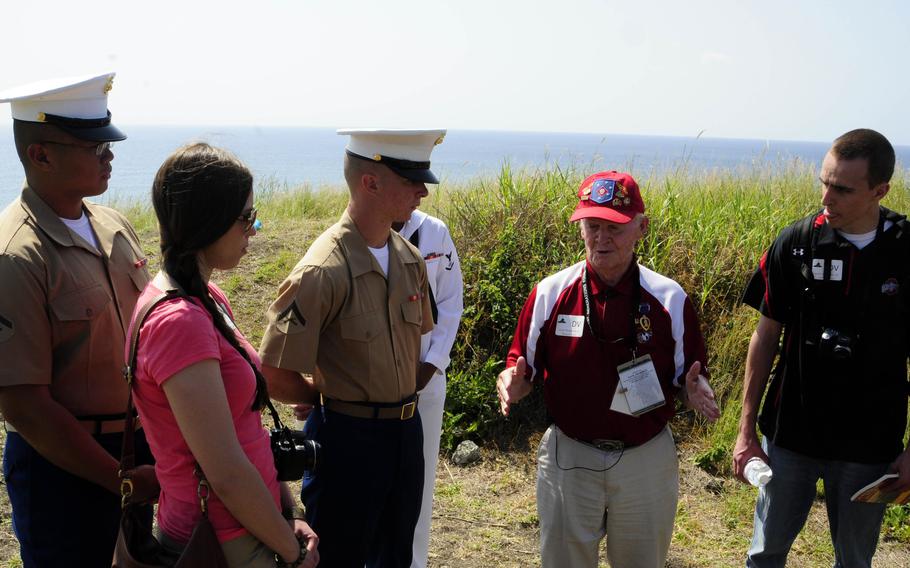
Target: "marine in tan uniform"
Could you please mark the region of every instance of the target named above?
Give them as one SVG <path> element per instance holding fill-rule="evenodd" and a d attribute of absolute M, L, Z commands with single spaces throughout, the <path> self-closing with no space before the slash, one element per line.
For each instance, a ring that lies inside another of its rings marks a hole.
<path fill-rule="evenodd" d="M 110 143 L 126 138 L 111 122 L 106 102 L 114 74 L 44 82 L 0 93 L 0 102 L 11 102 L 16 147 L 27 179 L 21 195 L 0 214 L 0 362 L 0 407 L 8 430 L 4 453 L 4 474 L 13 512 L 13 522 L 24 566 L 105 565 L 110 562 L 118 527 L 120 483 L 117 470 L 128 389 L 122 375 L 125 330 L 137 297 L 149 278 L 136 234 L 124 216 L 111 209 L 82 201 L 107 190 L 113 156 Z M 158 492 L 152 465 L 143 465 L 133 475 L 139 498 L 150 498 Z M 143 435 L 137 435 L 138 464 L 152 463 Z"/>
<path fill-rule="evenodd" d="M 433 329 L 426 268 L 420 252 L 390 227 L 395 221 L 405 221 L 428 193 L 425 184 L 439 182 L 429 169 L 431 149 L 440 142 L 446 131 L 392 131 L 360 130 L 338 132 L 351 135 L 345 159 L 345 177 L 352 197 L 340 221 L 319 236 L 280 288 L 279 296 L 269 310 L 269 321 L 260 352 L 272 397 L 285 402 L 320 402 L 307 420 L 306 433 L 322 444 L 323 452 L 316 474 L 304 478 L 302 496 L 311 525 L 320 535 L 321 565 L 350 567 L 377 566 L 406 568 L 411 562 L 413 533 L 419 513 L 423 481 L 422 431 L 416 407 L 418 380 L 421 335 Z"/>

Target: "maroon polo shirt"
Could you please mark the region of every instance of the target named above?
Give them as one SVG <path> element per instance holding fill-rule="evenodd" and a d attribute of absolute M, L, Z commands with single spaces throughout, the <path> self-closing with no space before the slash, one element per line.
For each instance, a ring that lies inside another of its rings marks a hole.
<path fill-rule="evenodd" d="M 697 360 L 706 368 L 706 350 L 694 309 L 687 295 L 676 282 L 634 262 L 614 288 L 605 285 L 585 260 L 541 280 L 531 292 L 520 314 L 507 361 L 507 367 L 514 366 L 519 356 L 527 358 L 530 380 L 543 383 L 546 407 L 555 424 L 568 435 L 579 440 L 607 439 L 620 440 L 629 445 L 641 445 L 661 431 L 675 411 L 675 396 L 689 367 Z M 651 354 L 667 403 L 637 417 L 609 410 L 619 380 L 617 366 L 632 360 L 632 347 L 639 356 Z M 585 320 L 582 276 L 587 265 L 588 281 L 592 311 L 591 321 L 600 339 L 593 336 Z M 631 322 L 643 312 L 650 322 L 650 336 L 635 337 L 642 329 Z"/>

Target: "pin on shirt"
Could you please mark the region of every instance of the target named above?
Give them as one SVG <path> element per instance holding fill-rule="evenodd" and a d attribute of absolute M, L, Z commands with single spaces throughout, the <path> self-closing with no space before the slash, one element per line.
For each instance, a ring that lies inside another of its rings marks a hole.
<path fill-rule="evenodd" d="M 642 331 L 648 332 L 651 328 L 651 323 L 649 318 L 645 315 L 641 315 L 635 322 L 641 327 Z"/>

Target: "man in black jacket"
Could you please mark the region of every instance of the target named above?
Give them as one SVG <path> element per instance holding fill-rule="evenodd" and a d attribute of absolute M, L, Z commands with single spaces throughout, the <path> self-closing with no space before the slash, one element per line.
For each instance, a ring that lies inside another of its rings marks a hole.
<path fill-rule="evenodd" d="M 763 256 L 742 300 L 762 313 L 748 349 L 740 427 L 734 453 L 734 471 L 742 481 L 745 464 L 754 456 L 763 459 L 773 470 L 773 480 L 759 491 L 752 544 L 747 558 L 747 567 L 784 566 L 789 548 L 805 522 L 815 496 L 817 479 L 822 478 L 837 566 L 871 566 L 884 513 L 885 505 L 851 502 L 852 494 L 888 471 L 900 474 L 889 488 L 910 489 L 910 451 L 902 444 L 907 422 L 907 361 L 910 342 L 910 225 L 904 217 L 878 204 L 888 192 L 895 161 L 894 149 L 882 134 L 863 128 L 838 137 L 825 157 L 819 178 L 822 186 L 822 210 L 785 228 Z M 760 417 L 758 409 L 783 334 L 782 346 Z M 765 438 L 760 445 L 756 431 L 756 418 Z"/>

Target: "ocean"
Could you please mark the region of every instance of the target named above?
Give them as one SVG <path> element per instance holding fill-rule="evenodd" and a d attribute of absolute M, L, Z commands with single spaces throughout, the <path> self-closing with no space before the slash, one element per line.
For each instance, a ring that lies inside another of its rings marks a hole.
<path fill-rule="evenodd" d="M 640 181 L 681 169 L 692 174 L 714 169 L 747 169 L 798 160 L 819 166 L 830 143 L 687 137 L 519 132 L 469 131 L 449 131 L 443 144 L 435 149 L 432 157 L 433 169 L 443 184 L 463 182 L 482 176 L 496 176 L 506 162 L 513 168 L 575 167 L 587 172 L 611 169 L 630 171 Z M 343 186 L 342 157 L 347 137 L 336 135 L 334 129 L 315 128 L 164 126 L 122 126 L 129 138 L 114 145 L 113 172 L 108 191 L 98 201 L 148 201 L 153 177 L 162 161 L 177 147 L 187 142 L 202 140 L 230 149 L 250 167 L 258 181 L 268 180 L 270 187 L 291 188 L 306 185 L 314 189 Z M 0 207 L 4 207 L 19 194 L 24 177 L 13 145 L 11 129 L 0 133 Z M 899 163 L 910 164 L 910 146 L 896 147 Z"/>

